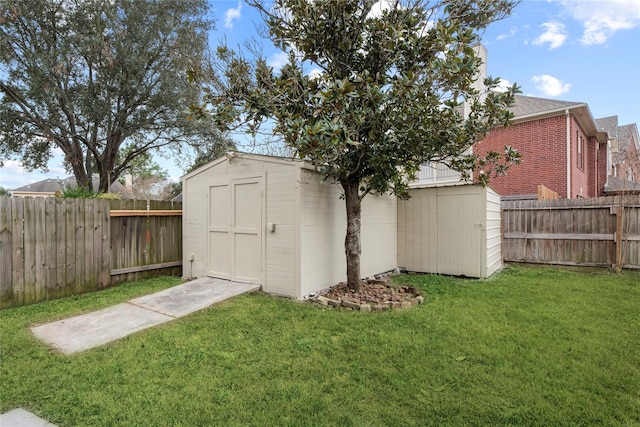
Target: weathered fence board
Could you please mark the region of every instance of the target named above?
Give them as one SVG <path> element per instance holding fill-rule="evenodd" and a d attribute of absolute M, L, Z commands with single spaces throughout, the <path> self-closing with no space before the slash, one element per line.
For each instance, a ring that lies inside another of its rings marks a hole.
<path fill-rule="evenodd" d="M 506 201 L 502 203 L 503 217 L 503 256 L 505 261 L 592 266 L 615 266 L 621 258 L 623 266 L 627 268 L 640 268 L 640 196 L 617 196 L 607 198 L 528 201 Z"/>
<path fill-rule="evenodd" d="M 0 307 L 4 308 L 29 304 L 98 289 L 101 277 L 109 278 L 109 264 L 102 262 L 96 263 L 94 258 L 85 256 L 89 251 L 85 242 L 98 242 L 100 251 L 104 250 L 104 241 L 108 245 L 109 215 L 109 203 L 104 200 L 70 200 L 51 198 L 12 197 L 2 196 L 0 200 L 0 222 L 2 230 L 0 234 L 1 262 L 0 283 Z M 92 211 L 93 226 L 88 227 L 85 222 L 87 211 Z"/>
<path fill-rule="evenodd" d="M 10 306 L 13 300 L 12 279 L 12 222 L 13 224 L 11 204 L 8 198 L 0 199 L 0 307 Z"/>
<path fill-rule="evenodd" d="M 1 196 L 0 201 L 0 308 L 18 306 L 101 289 L 127 281 L 169 274 L 181 275 L 182 245 L 181 203 L 134 201 L 111 201 L 96 199 L 74 199 L 18 197 Z M 117 217 L 110 217 L 111 206 L 118 212 Z"/>
<path fill-rule="evenodd" d="M 148 205 L 146 201 L 126 200 L 120 200 L 111 202 L 111 284 L 164 275 L 172 275 L 181 274 L 182 256 L 182 230 L 181 203 L 150 201 Z"/>

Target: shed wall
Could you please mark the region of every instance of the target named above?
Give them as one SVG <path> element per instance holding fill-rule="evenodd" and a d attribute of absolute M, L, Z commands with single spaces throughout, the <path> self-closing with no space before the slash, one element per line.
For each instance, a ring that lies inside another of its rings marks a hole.
<path fill-rule="evenodd" d="M 398 264 L 400 268 L 410 271 L 476 277 L 486 277 L 499 268 L 501 264 L 500 241 L 500 211 L 499 196 L 494 192 L 476 185 L 464 185 L 432 188 L 419 188 L 410 190 L 411 199 L 398 202 Z"/>
<path fill-rule="evenodd" d="M 491 189 L 487 189 L 486 194 L 486 269 L 482 277 L 488 277 L 497 271 L 502 267 L 502 225 L 501 220 L 502 216 L 500 195 Z"/>
<path fill-rule="evenodd" d="M 303 297 L 346 280 L 346 265 L 344 243 L 346 228 L 346 214 L 344 200 L 340 199 L 342 191 L 339 185 L 322 179 L 323 175 L 307 170 L 302 170 L 301 249 L 301 284 L 299 297 Z M 361 234 L 362 253 L 361 258 L 361 274 L 366 277 L 395 269 L 397 265 L 397 205 L 396 198 L 391 196 L 378 196 L 368 195 L 363 200 Z"/>
<path fill-rule="evenodd" d="M 300 162 L 270 161 L 268 157 L 257 159 L 246 156 L 216 161 L 185 177 L 183 181 L 183 196 L 184 274 L 193 277 L 204 277 L 208 271 L 208 247 L 210 187 L 230 182 L 235 179 L 262 177 L 264 181 L 264 191 L 262 204 L 264 224 L 271 223 L 275 224 L 275 231 L 263 230 L 262 253 L 263 264 L 261 268 L 263 289 L 268 292 L 286 295 L 295 295 L 297 282 L 298 262 L 296 243 L 298 236 L 297 231 L 298 212 L 297 207 L 298 189 L 297 179 Z M 191 255 L 195 256 L 192 263 L 190 259 Z"/>

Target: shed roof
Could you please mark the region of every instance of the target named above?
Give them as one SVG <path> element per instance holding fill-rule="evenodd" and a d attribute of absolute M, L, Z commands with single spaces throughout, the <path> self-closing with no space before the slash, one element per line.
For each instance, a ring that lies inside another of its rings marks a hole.
<path fill-rule="evenodd" d="M 250 153 L 235 151 L 230 151 L 224 155 L 197 169 L 186 174 L 181 177 L 182 180 L 186 180 L 193 176 L 197 175 L 209 169 L 227 161 L 232 162 L 236 159 L 237 160 L 246 159 L 279 163 L 284 164 L 296 164 L 300 167 L 305 169 L 316 170 L 314 166 L 308 162 L 297 158 L 273 156 L 261 154 Z"/>

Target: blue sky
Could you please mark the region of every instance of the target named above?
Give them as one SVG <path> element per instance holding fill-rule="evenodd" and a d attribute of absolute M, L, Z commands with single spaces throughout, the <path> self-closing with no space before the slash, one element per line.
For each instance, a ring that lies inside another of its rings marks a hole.
<path fill-rule="evenodd" d="M 640 0 L 525 0 L 517 6 L 509 17 L 490 26 L 483 35 L 483 42 L 488 50 L 488 73 L 509 83 L 519 83 L 524 95 L 587 103 L 594 118 L 618 115 L 620 125 L 640 122 Z M 272 66 L 279 68 L 286 60 L 286 56 L 278 52 L 266 39 L 261 39 L 256 29 L 260 22 L 259 14 L 243 2 L 211 0 L 217 29 L 210 36 L 211 47 L 215 48 L 221 38 L 225 37 L 230 47 L 234 47 L 253 36 L 261 40 L 264 54 Z M 65 174 L 58 155 L 49 164 L 49 173 L 26 172 L 17 161 L 8 161 L 0 171 L 0 187 L 13 188 L 46 178 L 63 178 Z M 182 169 L 170 160 L 157 159 L 176 178 L 183 174 Z"/>

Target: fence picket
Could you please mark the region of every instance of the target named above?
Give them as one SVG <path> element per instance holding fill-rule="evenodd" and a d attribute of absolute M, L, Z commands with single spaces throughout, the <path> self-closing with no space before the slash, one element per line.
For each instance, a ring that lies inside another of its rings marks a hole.
<path fill-rule="evenodd" d="M 12 272 L 13 245 L 12 230 L 13 225 L 12 208 L 12 202 L 10 197 L 0 197 L 0 308 L 9 307 L 13 305 Z"/>
<path fill-rule="evenodd" d="M 591 199 L 573 199 L 534 201 L 511 201 L 502 203 L 503 213 L 503 256 L 505 261 L 596 266 L 610 266 L 616 263 L 616 243 L 613 237 L 616 230 L 616 209 L 623 201 L 625 205 L 624 214 L 626 224 L 620 249 L 624 252 L 624 266 L 628 268 L 640 268 L 640 260 L 638 256 L 640 241 L 640 196 L 618 197 Z"/>
<path fill-rule="evenodd" d="M 24 204 L 18 201 L 12 200 L 12 289 L 13 293 L 12 300 L 13 305 L 24 305 L 24 241 Z"/>
<path fill-rule="evenodd" d="M 39 245 L 38 238 L 36 231 L 36 208 L 34 198 L 28 198 L 23 205 L 24 212 L 23 223 L 24 265 L 24 304 L 29 304 L 34 303 L 37 299 L 36 263 L 36 252 Z"/>
<path fill-rule="evenodd" d="M 180 211 L 182 205 L 169 202 L 150 202 L 148 206 L 158 212 L 147 211 L 147 201 L 114 201 L 82 199 L 36 198 L 15 198 L 3 196 L 0 201 L 0 308 L 22 305 L 100 289 L 130 280 L 152 277 L 161 274 L 181 274 L 182 242 L 181 212 L 176 213 L 171 209 Z M 119 210 L 117 217 L 111 218 L 110 209 Z M 129 210 L 150 212 L 140 217 L 138 212 L 132 212 L 127 216 Z"/>
<path fill-rule="evenodd" d="M 53 198 L 45 198 L 45 213 L 44 256 L 45 295 L 44 299 L 48 300 L 56 298 L 56 290 L 57 280 L 56 267 L 58 251 L 57 248 L 58 242 L 56 238 L 56 200 Z"/>

